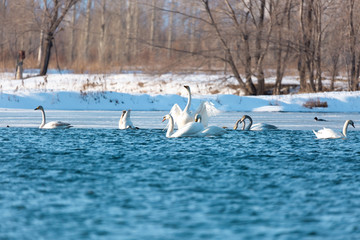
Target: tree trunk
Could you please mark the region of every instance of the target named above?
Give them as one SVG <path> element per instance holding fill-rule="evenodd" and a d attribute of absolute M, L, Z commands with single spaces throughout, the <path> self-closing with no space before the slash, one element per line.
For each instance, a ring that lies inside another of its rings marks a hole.
<path fill-rule="evenodd" d="M 133 0 L 128 0 L 127 10 L 126 15 L 126 39 L 125 43 L 126 49 L 126 57 L 127 63 L 130 63 L 132 59 L 131 52 L 132 54 L 131 47 L 131 33 L 132 27 L 131 29 L 132 23 L 132 14 L 133 4 Z"/>
<path fill-rule="evenodd" d="M 313 5 L 312 0 L 308 0 L 307 5 L 307 18 L 305 32 L 304 37 L 305 47 L 306 59 L 306 63 L 308 70 L 309 76 L 310 90 L 311 92 L 315 92 L 316 90 L 314 82 L 314 45 L 312 40 L 313 34 L 313 16 L 312 18 L 313 12 Z"/>
<path fill-rule="evenodd" d="M 355 91 L 357 90 L 356 68 L 356 39 L 355 32 L 353 15 L 354 7 L 354 1 L 356 0 L 349 0 L 349 31 L 350 51 L 351 60 L 350 75 L 350 90 Z"/>
<path fill-rule="evenodd" d="M 257 94 L 259 95 L 263 95 L 265 91 L 265 82 L 263 69 L 262 62 L 260 59 L 262 50 L 261 41 L 263 33 L 264 20 L 265 10 L 266 1 L 265 0 L 261 0 L 261 3 L 259 15 L 258 29 L 256 35 L 256 42 L 255 40 L 256 47 L 256 51 L 255 58 L 257 66 L 256 68 L 257 70 L 257 77 L 258 81 L 257 88 Z"/>
<path fill-rule="evenodd" d="M 45 40 L 44 51 L 43 58 L 42 56 L 43 61 L 41 66 L 40 75 L 43 76 L 47 74 L 48 66 L 50 61 L 51 53 L 51 49 L 53 45 L 52 40 L 53 42 L 53 34 L 51 33 L 47 33 Z"/>
<path fill-rule="evenodd" d="M 134 0 L 134 9 L 133 26 L 133 38 L 132 55 L 134 58 L 136 57 L 138 53 L 137 44 L 139 29 L 139 5 L 138 0 Z"/>
<path fill-rule="evenodd" d="M 84 47 L 84 52 L 83 56 L 85 57 L 85 63 L 89 63 L 90 57 L 90 50 L 89 52 L 90 46 L 90 32 L 91 14 L 91 10 L 92 0 L 87 0 L 86 16 L 85 27 Z"/>
<path fill-rule="evenodd" d="M 305 32 L 304 27 L 305 29 L 303 17 L 304 5 L 304 0 L 298 0 L 300 1 L 299 12 L 299 21 L 301 28 L 301 35 L 303 36 L 300 36 L 298 41 L 299 43 L 299 52 L 298 67 L 300 82 L 300 92 L 306 92 L 307 90 L 306 77 L 305 55 L 305 51 L 304 53 L 305 44 L 304 37 Z"/>
<path fill-rule="evenodd" d="M 156 0 L 152 0 L 152 9 L 150 23 L 151 23 L 150 30 L 150 52 L 153 52 L 154 41 L 155 37 L 155 32 L 156 16 Z"/>
<path fill-rule="evenodd" d="M 4 43 L 3 45 L 4 39 L 4 28 L 3 24 L 0 24 L 0 48 L 1 60 L 3 63 L 3 69 L 5 69 L 5 60 Z M 4 0 L 2 0 L 1 5 L 0 13 L 2 18 L 5 19 L 6 19 L 6 1 Z"/>
<path fill-rule="evenodd" d="M 105 43 L 106 19 L 105 17 L 106 13 L 106 0 L 102 0 L 101 5 L 102 9 L 101 14 L 100 35 L 99 48 L 99 54 L 98 58 L 99 62 L 102 66 L 106 65 L 105 56 Z"/>
<path fill-rule="evenodd" d="M 75 60 L 75 50 L 76 52 L 75 45 L 75 41 L 76 35 L 75 37 L 76 31 L 76 17 L 77 11 L 76 4 L 73 9 L 73 12 L 71 22 L 70 40 L 69 47 L 70 51 L 68 55 L 68 62 L 72 65 Z"/>
<path fill-rule="evenodd" d="M 172 46 L 173 36 L 173 18 L 174 14 L 173 12 L 175 8 L 175 0 L 171 0 L 170 5 L 171 3 L 171 9 L 169 19 L 168 35 L 167 38 L 167 58 L 170 59 L 172 54 L 172 49 L 171 51 Z"/>

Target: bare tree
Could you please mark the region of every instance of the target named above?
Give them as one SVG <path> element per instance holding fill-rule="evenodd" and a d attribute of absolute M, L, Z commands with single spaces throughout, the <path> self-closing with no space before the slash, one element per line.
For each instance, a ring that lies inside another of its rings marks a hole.
<path fill-rule="evenodd" d="M 72 13 L 72 16 L 70 26 L 71 26 L 69 40 L 69 48 L 70 52 L 68 54 L 68 61 L 71 65 L 75 60 L 76 52 L 75 46 L 76 30 L 76 21 L 77 11 L 77 7 L 78 6 L 74 5 Z"/>
<path fill-rule="evenodd" d="M 101 0 L 101 19 L 100 30 L 100 34 L 99 49 L 98 60 L 101 65 L 104 65 L 105 63 L 105 40 L 106 34 L 105 36 L 106 26 L 106 0 Z"/>
<path fill-rule="evenodd" d="M 83 56 L 85 57 L 85 61 L 88 62 L 89 62 L 90 56 L 89 47 L 90 49 L 90 36 L 91 12 L 92 0 L 87 0 L 86 14 L 85 18 L 85 30 L 84 35 L 85 33 L 84 40 L 84 50 Z"/>
<path fill-rule="evenodd" d="M 45 36 L 44 57 L 42 58 L 42 62 L 40 71 L 40 75 L 46 75 L 50 59 L 51 51 L 53 44 L 54 36 L 56 35 L 58 27 L 61 23 L 69 10 L 70 10 L 72 6 L 76 4 L 80 0 L 67 0 L 61 1 L 57 0 L 53 0 L 50 4 L 44 5 L 47 17 L 47 27 L 45 31 Z"/>
<path fill-rule="evenodd" d="M 282 0 L 278 0 L 274 4 L 276 7 L 275 11 L 276 25 L 276 34 L 275 45 L 276 67 L 276 79 L 273 94 L 277 95 L 281 94 L 282 81 L 284 74 L 286 68 L 288 63 L 290 51 L 290 40 L 287 35 L 287 39 L 284 39 L 283 34 L 284 31 L 289 34 L 291 27 L 291 6 L 292 0 L 286 0 L 285 4 L 281 7 Z M 286 22 L 286 28 L 284 26 Z"/>

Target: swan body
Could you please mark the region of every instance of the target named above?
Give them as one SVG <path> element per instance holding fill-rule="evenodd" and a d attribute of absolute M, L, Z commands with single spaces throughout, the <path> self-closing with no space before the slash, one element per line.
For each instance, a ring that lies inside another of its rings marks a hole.
<path fill-rule="evenodd" d="M 241 123 L 242 123 L 242 130 L 260 131 L 265 130 L 272 130 L 279 129 L 275 126 L 270 124 L 264 123 L 259 123 L 252 125 L 253 122 L 251 117 L 247 115 L 243 115 L 243 117 L 236 122 L 233 129 L 235 130 L 238 128 L 238 124 Z M 247 119 L 250 121 L 249 125 L 246 126 L 245 120 Z"/>
<path fill-rule="evenodd" d="M 209 127 L 205 127 L 201 132 L 196 135 L 201 136 L 218 136 L 222 135 L 226 133 L 226 130 L 223 128 L 216 126 L 207 126 Z M 201 123 L 201 121 L 202 119 L 200 114 L 195 114 L 195 122 L 197 122 Z"/>
<path fill-rule="evenodd" d="M 209 117 L 214 116 L 220 112 L 216 109 L 213 104 L 207 101 L 201 103 L 195 113 L 190 112 L 191 100 L 192 100 L 191 95 L 190 87 L 188 86 L 184 86 L 185 88 L 188 92 L 188 99 L 187 104 L 184 109 L 184 110 L 181 109 L 178 104 L 174 104 L 170 111 L 170 113 L 174 120 L 178 128 L 179 129 L 180 129 L 185 125 L 190 122 L 194 122 L 194 118 L 196 113 L 201 114 L 202 118 L 201 124 L 205 127 L 208 125 L 208 121 Z"/>
<path fill-rule="evenodd" d="M 122 114 L 119 121 L 119 129 L 137 129 L 133 124 L 130 118 L 130 114 L 131 110 L 124 110 L 123 109 Z"/>
<path fill-rule="evenodd" d="M 342 133 L 336 132 L 333 130 L 329 128 L 324 128 L 316 132 L 317 131 L 313 130 L 314 133 L 318 139 L 329 139 L 346 138 L 347 136 L 347 132 L 348 126 L 349 124 L 355 128 L 354 123 L 352 120 L 346 120 L 344 124 Z"/>
<path fill-rule="evenodd" d="M 42 122 L 39 128 L 44 129 L 66 129 L 72 127 L 71 124 L 65 122 L 57 121 L 53 121 L 46 123 L 46 118 L 44 108 L 42 106 L 39 106 L 33 110 L 40 110 L 42 113 Z"/>
<path fill-rule="evenodd" d="M 317 121 L 327 121 L 324 119 L 320 119 L 316 117 L 314 117 L 314 120 Z"/>
<path fill-rule="evenodd" d="M 199 133 L 203 130 L 204 130 L 204 126 L 201 123 L 197 122 L 190 122 L 186 124 L 181 128 L 174 132 L 174 121 L 173 117 L 169 114 L 168 114 L 164 116 L 162 121 L 165 122 L 163 121 L 169 120 L 168 128 L 167 130 L 166 137 L 168 138 L 187 137 L 198 136 Z"/>

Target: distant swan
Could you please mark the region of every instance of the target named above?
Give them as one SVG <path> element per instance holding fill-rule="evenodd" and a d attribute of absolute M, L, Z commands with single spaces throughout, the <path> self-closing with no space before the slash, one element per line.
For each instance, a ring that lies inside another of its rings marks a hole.
<path fill-rule="evenodd" d="M 174 120 L 178 128 L 179 129 L 180 129 L 186 124 L 190 122 L 194 122 L 194 117 L 196 113 L 201 114 L 202 118 L 202 123 L 205 128 L 208 124 L 208 121 L 209 117 L 214 116 L 220 112 L 213 106 L 213 104 L 207 101 L 201 103 L 195 113 L 190 112 L 191 100 L 192 100 L 191 95 L 190 87 L 188 86 L 184 86 L 185 88 L 188 92 L 188 99 L 187 104 L 184 109 L 184 110 L 181 109 L 178 104 L 174 104 L 170 111 L 170 113 Z"/>
<path fill-rule="evenodd" d="M 135 128 L 130 118 L 130 114 L 131 110 L 124 110 L 123 109 L 122 114 L 119 121 L 119 129 L 138 129 L 136 126 Z"/>
<path fill-rule="evenodd" d="M 168 138 L 187 137 L 198 136 L 197 134 L 203 130 L 204 130 L 204 128 L 202 124 L 197 122 L 191 122 L 186 124 L 181 128 L 174 132 L 174 121 L 173 117 L 169 114 L 168 114 L 164 116 L 162 122 L 169 120 L 168 128 L 167 130 L 166 137 Z"/>
<path fill-rule="evenodd" d="M 44 108 L 42 106 L 39 106 L 33 110 L 41 110 L 42 114 L 42 122 L 39 128 L 44 129 L 66 129 L 72 127 L 71 124 L 59 121 L 53 121 L 46 123 L 46 120 Z"/>
<path fill-rule="evenodd" d="M 216 126 L 209 126 L 207 127 L 199 133 L 196 135 L 201 136 L 218 136 L 226 133 L 226 130 L 223 128 Z M 201 116 L 200 114 L 196 114 L 195 117 L 195 122 L 201 122 Z"/>
<path fill-rule="evenodd" d="M 272 130 L 279 129 L 275 126 L 270 124 L 264 123 L 259 123 L 252 125 L 253 122 L 251 117 L 247 115 L 243 115 L 243 117 L 236 122 L 233 129 L 235 130 L 238 128 L 238 124 L 241 123 L 243 124 L 242 129 L 243 130 L 261 131 L 262 130 Z M 245 121 L 247 118 L 250 122 L 250 123 L 247 127 Z"/>
<path fill-rule="evenodd" d="M 320 119 L 316 117 L 314 117 L 314 120 L 317 121 L 327 121 L 324 119 Z"/>
<path fill-rule="evenodd" d="M 342 138 L 347 137 L 347 129 L 349 124 L 353 126 L 355 129 L 354 122 L 351 120 L 347 120 L 344 124 L 342 133 L 338 133 L 328 128 L 324 128 L 322 129 L 317 132 L 314 129 L 313 131 L 317 138 L 320 139 L 331 139 Z"/>

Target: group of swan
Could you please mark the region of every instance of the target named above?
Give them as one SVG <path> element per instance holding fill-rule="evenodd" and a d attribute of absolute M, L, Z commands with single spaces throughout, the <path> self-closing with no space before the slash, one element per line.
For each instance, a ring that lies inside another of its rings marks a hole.
<path fill-rule="evenodd" d="M 188 100 L 186 106 L 182 111 L 178 104 L 176 104 L 171 108 L 170 113 L 163 117 L 163 122 L 168 119 L 169 121 L 166 137 L 170 138 L 196 136 L 215 136 L 224 134 L 226 132 L 223 128 L 215 126 L 208 126 L 209 117 L 216 115 L 219 111 L 209 102 L 202 102 L 194 114 L 190 111 L 191 101 L 191 92 L 189 86 L 184 86 L 188 93 Z M 274 125 L 263 123 L 253 124 L 252 118 L 245 114 L 241 119 L 237 120 L 233 128 L 233 129 L 237 131 L 239 123 L 242 123 L 242 130 L 249 130 L 253 131 L 266 130 L 273 130 L 278 128 Z M 324 139 L 347 138 L 347 133 L 348 125 L 355 127 L 353 120 L 347 120 L 344 124 L 342 133 L 338 133 L 333 130 L 328 128 L 324 128 L 318 131 L 312 130 L 318 139 Z M 53 121 L 46 123 L 46 118 L 44 109 L 41 105 L 33 110 L 40 110 L 42 113 L 42 121 L 39 128 L 44 129 L 67 129 L 72 127 L 72 125 L 68 123 L 59 121 Z M 119 129 L 139 129 L 134 126 L 130 118 L 130 114 L 131 110 L 123 110 L 119 122 Z M 326 120 L 315 117 L 315 121 L 326 121 Z M 175 123 L 177 126 L 178 130 L 174 133 Z M 245 120 L 249 120 L 249 124 L 247 126 Z"/>
<path fill-rule="evenodd" d="M 166 136 L 170 138 L 178 137 L 201 136 L 217 136 L 223 134 L 227 132 L 223 128 L 216 126 L 208 126 L 209 117 L 216 115 L 219 111 L 209 102 L 202 102 L 198 108 L 195 113 L 190 112 L 191 100 L 191 92 L 189 86 L 184 86 L 188 93 L 188 100 L 186 105 L 183 110 L 176 104 L 172 107 L 170 113 L 163 117 L 163 121 L 167 120 L 169 121 Z M 241 119 L 237 121 L 234 127 L 235 131 L 238 127 L 239 122 L 243 124 L 242 130 L 260 130 L 277 129 L 277 127 L 273 125 L 267 124 L 256 124 L 252 126 L 253 121 L 250 116 L 244 115 Z M 249 119 L 250 124 L 246 127 L 245 119 Z M 177 126 L 178 130 L 174 133 L 175 123 Z"/>
<path fill-rule="evenodd" d="M 252 119 L 250 116 L 246 115 L 245 114 L 242 118 L 237 121 L 236 122 L 233 128 L 235 131 L 238 127 L 238 124 L 241 123 L 242 123 L 242 130 L 260 131 L 263 130 L 272 130 L 279 129 L 275 126 L 270 124 L 264 123 L 259 123 L 252 125 L 253 123 Z M 250 125 L 246 126 L 245 120 L 248 119 L 250 123 L 248 124 Z"/>

